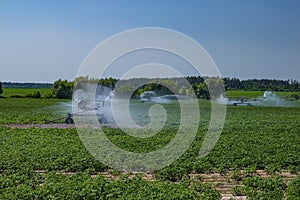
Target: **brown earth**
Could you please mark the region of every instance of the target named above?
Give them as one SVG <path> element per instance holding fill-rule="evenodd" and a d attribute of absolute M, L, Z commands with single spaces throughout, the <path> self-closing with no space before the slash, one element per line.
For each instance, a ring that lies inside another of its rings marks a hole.
<path fill-rule="evenodd" d="M 66 129 L 70 128 L 83 127 L 89 127 L 93 125 L 87 124 L 88 125 L 82 124 L 76 124 L 76 127 L 75 124 L 58 123 L 46 124 L 22 124 L 16 123 L 14 124 L 0 124 L 0 126 L 2 126 L 10 128 L 29 129 L 27 128 L 38 128 L 42 129 L 53 128 Z M 104 124 L 100 126 L 92 126 L 97 128 L 105 126 L 110 127 L 115 127 L 114 125 L 108 124 Z"/>

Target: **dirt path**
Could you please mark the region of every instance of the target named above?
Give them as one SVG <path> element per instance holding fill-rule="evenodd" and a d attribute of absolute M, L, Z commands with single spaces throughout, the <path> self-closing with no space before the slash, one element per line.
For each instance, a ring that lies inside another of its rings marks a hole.
<path fill-rule="evenodd" d="M 23 129 L 32 128 L 59 128 L 63 129 L 68 128 L 75 128 L 75 125 L 73 124 L 57 124 L 59 123 L 51 124 L 20 124 L 17 123 L 13 124 L 4 124 L 0 126 L 4 126 L 10 128 L 19 128 Z"/>
<path fill-rule="evenodd" d="M 66 129 L 80 127 L 89 127 L 92 125 L 76 124 L 76 127 L 75 124 L 58 123 L 46 124 L 20 124 L 17 123 L 13 124 L 0 124 L 0 126 L 2 126 L 10 128 L 17 128 L 21 129 L 36 128 L 44 129 L 53 128 Z M 109 127 L 115 127 L 114 125 L 108 124 L 104 124 L 100 126 L 94 126 L 97 128 L 106 126 Z"/>

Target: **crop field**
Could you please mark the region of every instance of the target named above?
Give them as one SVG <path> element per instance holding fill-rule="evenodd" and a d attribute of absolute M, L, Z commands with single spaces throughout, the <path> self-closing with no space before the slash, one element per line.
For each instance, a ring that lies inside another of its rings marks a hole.
<path fill-rule="evenodd" d="M 238 98 L 242 97 L 249 98 L 255 98 L 259 96 L 263 96 L 264 92 L 265 91 L 248 91 L 236 90 L 238 91 L 231 90 L 233 91 L 228 91 L 226 92 L 226 96 L 229 98 Z"/>
<path fill-rule="evenodd" d="M 60 105 L 64 105 L 67 101 L 52 99 L 9 99 L 0 99 L 0 153 L 0 199 L 222 199 L 236 198 L 261 199 L 300 199 L 300 179 L 299 175 L 300 157 L 300 107 L 251 107 L 228 106 L 226 120 L 222 133 L 213 151 L 204 158 L 198 158 L 200 148 L 208 127 L 210 116 L 210 103 L 203 100 L 199 101 L 201 117 L 200 124 L 195 140 L 184 154 L 176 161 L 163 169 L 152 172 L 131 174 L 110 168 L 96 160 L 85 148 L 75 128 L 62 129 L 56 128 L 9 128 L 10 124 L 44 124 L 56 118 L 64 117 L 66 111 L 60 109 Z M 156 135 L 148 138 L 136 138 L 128 135 L 118 128 L 104 128 L 105 133 L 111 142 L 123 149 L 134 152 L 150 152 L 166 145 L 176 134 L 178 122 L 178 116 L 169 116 L 165 127 Z M 178 104 L 165 104 L 166 111 L 173 110 L 179 114 Z M 142 105 L 138 102 L 133 102 L 137 107 Z"/>
<path fill-rule="evenodd" d="M 41 124 L 55 118 L 64 117 L 66 113 L 60 109 L 60 104 L 66 103 L 66 101 L 54 99 L 43 99 L 21 98 L 23 99 L 15 98 L 10 98 L 4 99 L 0 98 L 0 110 L 1 108 L 0 117 L 0 124 L 10 124 L 14 123 L 27 124 L 31 123 L 34 124 Z"/>
<path fill-rule="evenodd" d="M 299 94 L 299 91 L 298 93 L 296 92 L 275 92 L 275 94 L 279 97 L 283 97 L 284 98 L 290 96 L 292 94 Z"/>
<path fill-rule="evenodd" d="M 263 96 L 264 92 L 265 91 L 250 91 L 236 90 L 226 91 L 226 96 L 229 98 L 237 99 L 242 97 L 247 98 L 249 99 Z M 275 95 L 279 97 L 285 98 L 294 93 L 295 94 L 297 94 L 297 92 L 274 92 Z"/>
<path fill-rule="evenodd" d="M 46 94 L 50 94 L 52 91 L 52 89 L 50 88 L 4 88 L 2 96 L 7 97 L 19 95 L 20 96 L 24 96 L 30 94 L 31 94 L 36 91 L 40 91 L 40 92 L 42 96 Z"/>

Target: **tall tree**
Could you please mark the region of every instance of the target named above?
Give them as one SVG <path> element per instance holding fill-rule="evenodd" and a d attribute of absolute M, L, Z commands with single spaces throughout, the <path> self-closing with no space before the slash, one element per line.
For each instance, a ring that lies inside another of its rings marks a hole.
<path fill-rule="evenodd" d="M 60 99 L 70 99 L 72 98 L 73 88 L 73 82 L 68 82 L 67 80 L 63 80 L 63 82 L 60 78 L 59 80 L 55 81 L 53 85 L 53 96 Z"/>
<path fill-rule="evenodd" d="M 2 86 L 2 82 L 0 80 L 0 97 L 3 92 Z"/>

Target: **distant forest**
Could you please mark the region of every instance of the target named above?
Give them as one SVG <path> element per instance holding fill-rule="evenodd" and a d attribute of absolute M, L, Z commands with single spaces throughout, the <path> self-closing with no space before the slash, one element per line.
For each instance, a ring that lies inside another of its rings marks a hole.
<path fill-rule="evenodd" d="M 52 88 L 53 84 L 51 83 L 27 83 L 11 82 L 2 82 L 2 87 L 5 88 L 34 88 L 38 89 L 43 88 Z"/>
<path fill-rule="evenodd" d="M 235 90 L 258 91 L 263 91 L 268 90 L 277 91 L 300 92 L 300 81 L 294 80 L 287 80 L 265 79 L 255 79 L 241 80 L 237 78 L 222 78 L 226 90 Z M 54 84 L 50 83 L 29 83 L 7 82 L 2 82 L 2 87 L 5 88 L 52 88 Z M 183 78 L 171 78 L 169 79 L 180 83 L 182 79 L 186 79 L 190 84 L 199 84 L 204 83 L 204 78 L 199 76 L 190 76 Z M 99 82 L 101 84 L 111 86 L 115 85 L 118 80 L 111 78 L 104 79 L 100 79 Z M 142 78 L 140 79 L 133 79 L 129 81 L 136 81 L 141 82 L 146 80 Z"/>

